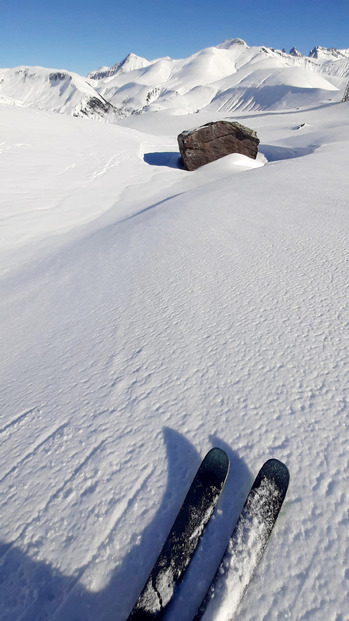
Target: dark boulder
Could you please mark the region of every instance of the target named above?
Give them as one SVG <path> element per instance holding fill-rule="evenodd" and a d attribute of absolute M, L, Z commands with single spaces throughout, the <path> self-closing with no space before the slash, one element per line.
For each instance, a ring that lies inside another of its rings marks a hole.
<path fill-rule="evenodd" d="M 184 168 L 190 171 L 197 169 L 201 166 L 232 153 L 237 153 L 245 155 L 253 159 L 256 159 L 258 151 L 259 140 L 255 131 L 236 122 L 220 121 L 212 122 L 192 130 L 182 132 L 177 138 Z"/>

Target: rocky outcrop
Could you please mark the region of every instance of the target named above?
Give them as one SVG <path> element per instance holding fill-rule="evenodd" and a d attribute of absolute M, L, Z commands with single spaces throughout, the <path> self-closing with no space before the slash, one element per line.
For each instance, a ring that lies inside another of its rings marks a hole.
<path fill-rule="evenodd" d="M 177 138 L 183 165 L 186 170 L 193 171 L 201 166 L 232 153 L 237 153 L 245 155 L 253 159 L 257 158 L 259 140 L 255 131 L 236 122 L 220 121 L 210 123 L 195 129 L 182 132 Z"/>
<path fill-rule="evenodd" d="M 317 46 L 310 51 L 308 57 L 324 61 L 328 60 L 335 61 L 339 59 L 348 59 L 349 55 L 349 49 L 344 49 L 328 48 Z"/>
<path fill-rule="evenodd" d="M 292 56 L 296 57 L 300 57 L 303 55 L 293 46 L 290 51 L 289 54 Z"/>

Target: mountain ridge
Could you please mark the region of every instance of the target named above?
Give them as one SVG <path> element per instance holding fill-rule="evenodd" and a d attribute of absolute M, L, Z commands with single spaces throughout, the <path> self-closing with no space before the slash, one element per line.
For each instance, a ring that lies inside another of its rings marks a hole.
<path fill-rule="evenodd" d="M 320 46 L 314 46 L 307 55 L 302 54 L 294 45 L 288 53 L 284 48 L 280 50 L 270 47 L 265 47 L 265 49 L 269 49 L 275 52 L 279 52 L 293 56 L 308 58 L 323 58 L 336 60 L 342 58 L 349 58 L 349 48 L 345 49 L 340 49 L 332 47 L 328 48 Z M 112 67 L 103 66 L 96 70 L 92 71 L 87 74 L 87 78 L 98 79 L 98 75 L 105 77 L 116 74 L 122 67 L 124 71 L 132 70 L 137 67 L 131 67 L 131 63 L 129 61 L 132 59 L 137 59 L 144 62 L 144 66 L 148 65 L 159 59 L 148 60 L 131 52 L 123 59 L 114 64 Z M 239 45 L 243 47 L 250 47 L 243 39 L 237 38 L 232 39 L 228 39 L 214 46 L 218 49 L 228 49 L 233 45 Z"/>
<path fill-rule="evenodd" d="M 122 73 L 143 67 L 149 65 L 151 62 L 133 53 L 129 53 L 122 61 L 116 63 L 111 67 L 104 66 L 95 71 L 88 73 L 86 77 L 90 79 L 96 80 L 105 78 L 110 77 L 118 73 Z"/>
<path fill-rule="evenodd" d="M 79 117 L 83 117 L 97 119 L 116 118 L 118 113 L 114 106 L 95 90 L 88 80 L 78 74 L 64 70 L 51 69 L 35 66 L 20 66 L 12 69 L 0 69 L 0 102 L 25 107 L 31 107 Z"/>
<path fill-rule="evenodd" d="M 262 46 L 250 46 L 241 39 L 232 39 L 201 50 L 184 59 L 158 58 L 150 61 L 133 53 L 111 67 L 104 66 L 85 77 L 69 71 L 26 66 L 0 70 L 0 101 L 4 105 L 19 105 L 114 123 L 123 117 L 150 112 L 167 112 L 171 114 L 193 114 L 200 110 L 228 114 L 238 111 L 276 110 L 311 105 L 334 98 L 340 102 L 349 77 L 349 50 L 316 47 L 305 57 L 294 47 L 288 52 Z"/>

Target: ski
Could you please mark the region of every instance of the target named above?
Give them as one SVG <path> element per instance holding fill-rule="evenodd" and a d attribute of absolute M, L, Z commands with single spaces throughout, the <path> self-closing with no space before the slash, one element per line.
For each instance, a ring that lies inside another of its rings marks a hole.
<path fill-rule="evenodd" d="M 231 621 L 236 611 L 255 569 L 260 561 L 281 508 L 287 491 L 289 480 L 289 473 L 287 467 L 277 459 L 270 459 L 261 468 L 253 484 L 234 530 L 230 538 L 225 552 L 208 590 L 193 621 Z"/>
<path fill-rule="evenodd" d="M 130 614 L 127 621 L 144 621 L 154 619 L 162 619 L 173 597 L 176 588 L 180 582 L 193 554 L 204 529 L 212 514 L 225 482 L 229 468 L 229 460 L 225 452 L 218 448 L 213 448 L 208 453 L 201 464 L 186 496 L 162 549 L 145 585 Z"/>

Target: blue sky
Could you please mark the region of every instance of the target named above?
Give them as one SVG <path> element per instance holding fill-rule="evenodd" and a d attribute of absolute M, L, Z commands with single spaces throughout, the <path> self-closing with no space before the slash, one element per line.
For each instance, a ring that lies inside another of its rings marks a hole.
<path fill-rule="evenodd" d="M 62 0 L 51 3 L 47 0 L 0 0 L 0 67 L 11 67 L 19 65 L 39 65 L 52 68 L 64 68 L 84 75 L 102 65 L 111 65 L 121 60 L 130 52 L 152 59 L 160 56 L 185 57 L 203 48 L 237 37 L 244 39 L 248 45 L 264 45 L 288 51 L 294 44 L 304 55 L 317 44 L 326 47 L 349 48 L 349 0 L 335 0 L 331 3 L 327 0 L 209 0 L 122 0 L 102 0 Z"/>

